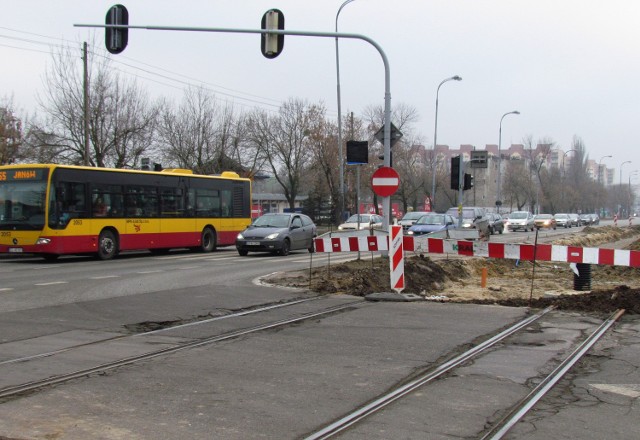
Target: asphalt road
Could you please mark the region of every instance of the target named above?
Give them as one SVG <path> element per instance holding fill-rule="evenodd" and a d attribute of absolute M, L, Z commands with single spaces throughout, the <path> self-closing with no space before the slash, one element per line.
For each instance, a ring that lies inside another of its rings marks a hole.
<path fill-rule="evenodd" d="M 253 439 L 301 439 L 353 409 L 527 315 L 527 309 L 420 302 L 376 303 L 361 301 L 346 311 L 193 349 L 79 379 L 0 402 L 0 438 L 23 439 Z M 313 295 L 306 291 L 262 286 L 256 281 L 259 276 L 274 272 L 309 267 L 309 253 L 298 252 L 284 258 L 257 254 L 241 258 L 232 248 L 211 254 L 172 253 L 161 257 L 133 253 L 109 262 L 69 256 L 53 264 L 30 258 L 0 260 L 0 380 L 0 388 L 48 368 L 66 368 L 100 358 L 114 357 L 148 346 L 178 343 L 290 316 L 354 300 L 348 297 L 329 297 L 304 305 L 165 332 L 162 339 L 102 347 L 89 355 L 45 358 L 35 367 L 28 363 L 1 364 L 17 357 L 114 335 L 126 335 L 152 323 L 185 322 Z M 475 438 L 533 385 L 600 319 L 555 312 L 476 361 L 402 400 L 343 434 L 340 438 L 448 438 Z M 565 381 L 512 431 L 509 438 L 640 439 L 639 409 L 640 385 L 640 322 L 627 317 Z M 314 263 L 322 265 L 326 256 L 313 256 Z"/>

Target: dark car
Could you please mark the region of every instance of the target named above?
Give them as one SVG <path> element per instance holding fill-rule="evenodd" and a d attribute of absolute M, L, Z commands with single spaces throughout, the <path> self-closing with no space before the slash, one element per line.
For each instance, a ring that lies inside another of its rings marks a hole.
<path fill-rule="evenodd" d="M 492 235 L 497 233 L 502 234 L 504 231 L 504 224 L 505 222 L 501 215 L 497 213 L 489 213 L 487 214 L 489 226 L 489 231 Z"/>
<path fill-rule="evenodd" d="M 250 252 L 267 252 L 278 253 L 284 256 L 288 255 L 291 250 L 306 249 L 310 252 L 314 251 L 313 239 L 317 234 L 316 226 L 308 216 L 297 213 L 272 213 L 256 218 L 250 226 L 239 234 L 236 239 L 236 247 L 240 256 L 245 256 Z"/>
<path fill-rule="evenodd" d="M 421 217 L 411 226 L 407 232 L 408 235 L 415 235 L 413 236 L 423 235 L 448 229 L 455 228 L 456 222 L 452 216 L 447 214 L 443 214 L 429 213 Z"/>

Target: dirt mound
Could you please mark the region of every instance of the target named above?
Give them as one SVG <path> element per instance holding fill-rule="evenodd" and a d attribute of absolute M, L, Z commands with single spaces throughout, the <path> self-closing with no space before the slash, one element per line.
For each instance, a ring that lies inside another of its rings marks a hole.
<path fill-rule="evenodd" d="M 516 261 L 517 260 L 462 257 L 449 255 L 429 257 L 408 255 L 405 259 L 405 288 L 403 293 L 413 293 L 431 300 L 467 303 L 494 304 L 540 308 L 554 305 L 560 309 L 594 313 L 607 313 L 620 308 L 626 309 L 628 314 L 640 314 L 640 271 L 634 268 L 615 266 L 591 266 L 591 292 L 578 292 L 574 290 L 574 274 L 568 263 L 542 262 Z M 332 294 L 336 293 L 363 296 L 378 292 L 390 292 L 389 261 L 385 258 L 366 258 L 314 269 L 309 280 L 309 270 L 275 275 L 266 281 L 275 284 L 309 289 L 322 294 Z M 640 227 L 628 228 L 603 227 L 599 228 L 584 228 L 583 232 L 569 239 L 557 240 L 554 244 L 581 246 L 593 246 L 625 240 L 631 243 L 624 248 L 640 250 L 640 240 L 631 240 L 640 233 Z"/>

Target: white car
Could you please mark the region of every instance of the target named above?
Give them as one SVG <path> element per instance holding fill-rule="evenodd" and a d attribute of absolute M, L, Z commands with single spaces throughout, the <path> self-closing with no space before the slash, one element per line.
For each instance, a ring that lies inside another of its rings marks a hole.
<path fill-rule="evenodd" d="M 383 221 L 383 217 L 379 215 L 373 214 L 356 214 L 351 216 L 343 223 L 338 226 L 338 230 L 343 231 L 353 230 L 357 230 L 359 225 L 359 230 L 374 229 L 382 229 Z"/>
<path fill-rule="evenodd" d="M 522 230 L 526 232 L 527 230 L 534 231 L 535 228 L 534 217 L 529 211 L 514 211 L 508 215 L 505 224 L 510 232 L 511 231 Z"/>
<path fill-rule="evenodd" d="M 429 212 L 413 211 L 414 212 L 409 212 L 404 215 L 400 221 L 398 221 L 398 225 L 402 226 L 404 231 L 406 231 L 417 222 L 418 219 L 425 215 L 430 214 Z"/>

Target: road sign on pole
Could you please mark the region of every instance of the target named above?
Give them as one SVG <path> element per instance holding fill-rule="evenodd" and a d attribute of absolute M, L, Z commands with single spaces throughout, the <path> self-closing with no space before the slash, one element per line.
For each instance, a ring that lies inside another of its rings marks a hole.
<path fill-rule="evenodd" d="M 394 194 L 397 190 L 400 184 L 400 179 L 398 173 L 392 167 L 381 167 L 374 172 L 371 179 L 372 190 L 379 196 L 384 197 L 388 197 Z"/>

